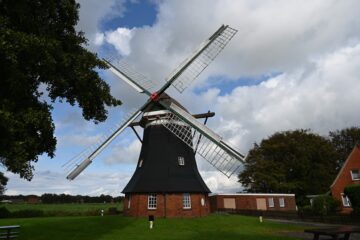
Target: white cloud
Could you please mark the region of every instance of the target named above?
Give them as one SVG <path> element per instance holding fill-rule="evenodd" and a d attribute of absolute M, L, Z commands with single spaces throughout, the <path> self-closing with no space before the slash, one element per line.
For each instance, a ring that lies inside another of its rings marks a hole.
<path fill-rule="evenodd" d="M 129 29 L 120 27 L 113 31 L 105 33 L 105 38 L 107 42 L 113 45 L 120 54 L 120 55 L 125 56 L 129 55 L 131 53 L 130 42 L 134 34 L 135 29 Z"/>
<path fill-rule="evenodd" d="M 95 35 L 94 44 L 98 46 L 102 45 L 104 42 L 105 34 L 101 33 L 96 33 Z"/>
<path fill-rule="evenodd" d="M 59 138 L 58 142 L 58 146 L 74 146 L 85 147 L 89 147 L 93 145 L 98 143 L 101 139 L 104 139 L 104 135 L 100 134 L 93 135 L 83 134 L 72 134 L 68 135 L 63 135 Z"/>
<path fill-rule="evenodd" d="M 230 177 L 232 178 L 227 178 L 226 176 L 219 172 L 215 170 L 211 171 L 200 171 L 201 174 L 206 184 L 212 192 L 213 193 L 234 193 L 242 191 L 241 185 L 237 182 L 237 177 L 235 176 Z"/>
<path fill-rule="evenodd" d="M 281 0 L 279 1 L 213 1 L 211 5 L 206 1 L 195 1 L 191 4 L 181 1 L 167 1 L 159 3 L 159 10 L 156 23 L 151 27 L 138 28 L 134 34 L 130 44 L 132 51 L 130 57 L 155 78 L 160 81 L 202 41 L 212 33 L 219 26 L 224 23 L 229 25 L 239 30 L 234 39 L 201 79 L 210 74 L 225 74 L 234 78 L 245 76 L 287 71 L 295 69 L 302 65 L 306 64 L 309 59 L 331 52 L 340 47 L 358 41 L 360 34 L 360 22 L 357 9 L 360 8 L 360 1 L 308 1 L 300 4 L 295 1 Z"/>
<path fill-rule="evenodd" d="M 123 16 L 126 9 L 124 5 L 125 1 L 123 0 L 117 1 L 119 0 L 105 0 L 101 1 L 93 0 L 76 0 L 80 4 L 79 17 L 79 21 L 77 26 L 77 30 L 84 32 L 87 39 L 89 40 L 90 48 L 92 48 L 99 44 L 99 37 L 101 34 L 99 28 L 101 22 L 107 19 L 110 19 L 117 16 Z"/>
<path fill-rule="evenodd" d="M 120 144 L 113 147 L 114 150 L 111 152 L 110 156 L 105 157 L 103 160 L 106 164 L 111 164 L 128 163 L 133 164 L 135 165 L 139 156 L 141 148 L 141 144 L 139 140 L 137 139 L 128 144 L 125 146 L 120 145 Z"/>
<path fill-rule="evenodd" d="M 322 134 L 326 134 L 331 130 L 357 125 L 360 114 L 354 110 L 354 103 L 360 102 L 360 87 L 359 83 L 360 69 L 360 44 L 353 47 L 342 48 L 315 61 L 311 69 L 301 68 L 296 71 L 282 74 L 257 86 L 249 87 L 239 87 L 235 89 L 228 95 L 216 97 L 216 111 L 221 117 L 220 126 L 216 128 L 229 138 L 245 133 L 242 138 L 237 140 L 237 145 L 249 148 L 252 142 L 260 140 L 276 131 L 300 128 L 310 128 Z"/>

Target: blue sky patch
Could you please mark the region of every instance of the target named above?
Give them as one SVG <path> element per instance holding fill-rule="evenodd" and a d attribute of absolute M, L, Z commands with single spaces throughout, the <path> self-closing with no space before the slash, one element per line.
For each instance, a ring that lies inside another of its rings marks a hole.
<path fill-rule="evenodd" d="M 207 85 L 195 88 L 194 93 L 199 94 L 205 92 L 209 89 L 214 88 L 216 88 L 220 90 L 220 96 L 227 95 L 225 94 L 230 94 L 235 88 L 245 86 L 255 86 L 269 79 L 277 76 L 281 74 L 280 72 L 276 72 L 276 73 L 267 74 L 259 76 L 253 77 L 242 77 L 238 79 L 230 79 L 225 76 L 214 76 L 210 77 L 207 81 Z"/>
<path fill-rule="evenodd" d="M 124 5 L 126 9 L 123 16 L 116 17 L 109 20 L 106 20 L 101 23 L 101 30 L 104 31 L 114 30 L 120 27 L 124 27 L 130 29 L 135 27 L 150 26 L 155 23 L 156 19 L 157 11 L 157 5 L 149 0 L 144 0 L 146 1 L 141 1 L 137 2 L 127 1 Z"/>

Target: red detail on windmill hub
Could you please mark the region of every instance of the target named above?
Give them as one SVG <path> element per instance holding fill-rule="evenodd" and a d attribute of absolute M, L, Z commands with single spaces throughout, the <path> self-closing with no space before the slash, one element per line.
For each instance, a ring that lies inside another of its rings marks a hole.
<path fill-rule="evenodd" d="M 153 102 L 157 102 L 158 101 L 160 96 L 159 95 L 157 92 L 155 92 L 151 94 L 150 98 Z"/>

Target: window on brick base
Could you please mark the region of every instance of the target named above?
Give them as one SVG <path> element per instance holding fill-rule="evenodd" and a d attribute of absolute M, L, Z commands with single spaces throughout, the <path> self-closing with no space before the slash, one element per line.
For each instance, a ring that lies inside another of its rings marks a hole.
<path fill-rule="evenodd" d="M 186 209 L 191 209 L 191 198 L 189 193 L 184 193 L 183 196 L 183 208 Z"/>
<path fill-rule="evenodd" d="M 274 198 L 268 198 L 268 203 L 269 207 L 274 207 Z"/>
<path fill-rule="evenodd" d="M 285 203 L 284 198 L 279 198 L 279 206 L 281 207 L 285 207 Z"/>
<path fill-rule="evenodd" d="M 149 195 L 148 196 L 148 209 L 156 209 L 157 205 L 157 198 L 156 194 L 151 194 Z"/>
<path fill-rule="evenodd" d="M 347 197 L 346 195 L 342 193 L 341 195 L 342 199 L 343 206 L 346 207 L 351 207 L 351 203 L 349 197 L 348 199 L 348 195 Z"/>

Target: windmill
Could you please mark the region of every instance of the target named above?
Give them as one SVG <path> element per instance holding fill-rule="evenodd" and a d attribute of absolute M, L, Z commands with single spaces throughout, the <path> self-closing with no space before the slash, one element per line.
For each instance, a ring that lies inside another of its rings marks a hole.
<path fill-rule="evenodd" d="M 181 94 L 197 76 L 211 63 L 238 31 L 226 25 L 222 25 L 213 35 L 201 44 L 199 48 L 176 69 L 168 77 L 165 84 L 158 90 L 153 92 L 151 88 L 154 84 L 143 75 L 135 71 L 124 61 L 114 62 L 104 59 L 109 68 L 113 73 L 132 87 L 138 92 L 148 95 L 149 99 L 138 109 L 127 115 L 118 127 L 102 140 L 67 163 L 67 166 L 74 166 L 66 178 L 73 181 L 86 167 L 90 165 L 96 156 L 127 127 L 132 127 L 142 144 L 141 150 L 135 173 L 123 191 L 126 200 L 124 205 L 125 213 L 134 216 L 145 216 L 149 214 L 160 216 L 197 216 L 206 215 L 209 211 L 208 195 L 210 191 L 202 179 L 197 168 L 195 158 L 196 153 L 211 164 L 215 168 L 228 177 L 237 172 L 246 157 L 237 151 L 227 143 L 217 134 L 205 126 L 208 117 L 212 117 L 215 114 L 210 112 L 203 114 L 192 115 L 175 100 L 164 92 L 173 85 Z M 144 135 L 142 140 L 133 128 L 138 125 L 144 127 Z M 196 118 L 205 118 L 205 124 L 200 123 Z M 141 120 L 137 122 L 135 121 L 142 115 Z"/>

